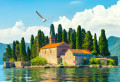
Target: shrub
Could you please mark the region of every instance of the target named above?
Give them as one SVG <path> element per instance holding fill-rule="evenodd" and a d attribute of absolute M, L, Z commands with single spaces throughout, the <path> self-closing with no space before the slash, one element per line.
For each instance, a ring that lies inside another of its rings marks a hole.
<path fill-rule="evenodd" d="M 95 50 L 91 52 L 94 54 L 92 55 L 98 55 L 97 51 Z"/>
<path fill-rule="evenodd" d="M 93 57 L 89 59 L 90 63 L 93 64 L 100 64 L 100 59 Z"/>
<path fill-rule="evenodd" d="M 107 58 L 107 64 L 110 65 L 115 65 L 115 63 L 113 59 L 109 58 L 108 60 Z"/>
<path fill-rule="evenodd" d="M 14 62 L 16 60 L 14 58 L 10 58 L 9 61 L 10 62 Z"/>
<path fill-rule="evenodd" d="M 96 64 L 100 64 L 100 59 L 96 58 L 95 61 Z"/>
<path fill-rule="evenodd" d="M 89 59 L 89 60 L 91 64 L 95 64 L 95 58 L 93 57 Z"/>
<path fill-rule="evenodd" d="M 35 56 L 35 58 L 31 60 L 31 65 L 46 65 L 47 64 L 47 60 L 45 58 L 37 56 L 36 58 Z"/>

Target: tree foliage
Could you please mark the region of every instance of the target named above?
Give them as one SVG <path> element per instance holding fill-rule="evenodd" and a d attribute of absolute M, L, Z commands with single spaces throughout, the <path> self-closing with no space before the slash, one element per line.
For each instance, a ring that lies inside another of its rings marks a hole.
<path fill-rule="evenodd" d="M 12 50 L 9 44 L 8 43 L 6 50 L 6 51 L 3 55 L 3 61 L 9 61 L 10 58 L 12 58 Z"/>
<path fill-rule="evenodd" d="M 90 31 L 87 31 L 87 33 L 85 35 L 83 47 L 83 49 L 87 49 L 91 51 L 93 50 L 93 41 L 92 36 Z"/>
<path fill-rule="evenodd" d="M 94 34 L 93 47 L 93 51 L 94 55 L 95 55 L 99 54 L 98 45 L 96 33 Z"/>
<path fill-rule="evenodd" d="M 102 28 L 101 33 L 99 40 L 99 49 L 100 55 L 105 56 L 110 56 L 110 53 L 108 49 L 108 40 L 106 39 L 105 30 L 103 29 Z"/>
<path fill-rule="evenodd" d="M 20 45 L 20 60 L 23 61 L 27 60 L 26 47 L 24 37 L 22 37 Z"/>
<path fill-rule="evenodd" d="M 76 38 L 76 49 L 82 49 L 82 35 L 81 30 L 81 26 L 79 25 L 77 29 Z"/>
<path fill-rule="evenodd" d="M 62 25 L 60 23 L 58 26 L 58 40 L 57 38 L 59 44 L 60 41 L 61 43 L 62 41 Z"/>
<path fill-rule="evenodd" d="M 62 42 L 68 43 L 67 38 L 67 31 L 64 29 L 62 33 Z"/>

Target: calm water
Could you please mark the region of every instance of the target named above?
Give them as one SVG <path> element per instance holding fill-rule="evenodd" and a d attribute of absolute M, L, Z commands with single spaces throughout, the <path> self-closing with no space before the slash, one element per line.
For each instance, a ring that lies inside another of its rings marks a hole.
<path fill-rule="evenodd" d="M 1 68 L 4 66 L 0 65 L 0 82 L 40 82 L 44 81 L 49 82 L 49 81 L 53 82 L 51 81 L 58 82 L 75 82 L 73 81 L 80 82 L 120 82 L 120 68 L 111 68 L 107 69 L 106 67 L 106 69 L 100 68 L 90 68 L 92 69 L 88 68 L 55 68 L 57 69 L 53 68 L 49 69 L 50 68 L 46 69 L 38 69 L 18 68 L 14 69 L 16 68 L 9 68 L 5 69 Z"/>

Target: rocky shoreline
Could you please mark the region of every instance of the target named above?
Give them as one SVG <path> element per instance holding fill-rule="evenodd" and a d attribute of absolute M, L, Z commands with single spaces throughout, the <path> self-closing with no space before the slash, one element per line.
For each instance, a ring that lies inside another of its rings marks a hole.
<path fill-rule="evenodd" d="M 26 66 L 23 68 L 120 68 L 120 66 L 116 66 L 106 65 L 99 66 L 101 65 L 82 65 L 80 66 Z"/>

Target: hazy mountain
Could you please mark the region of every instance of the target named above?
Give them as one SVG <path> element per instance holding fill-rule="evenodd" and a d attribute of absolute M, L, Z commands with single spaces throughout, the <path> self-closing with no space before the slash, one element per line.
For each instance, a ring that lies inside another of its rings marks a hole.
<path fill-rule="evenodd" d="M 3 59 L 3 54 L 5 51 L 6 46 L 7 48 L 7 44 L 0 43 L 0 64 L 3 64 L 4 63 L 2 57 Z M 26 43 L 26 49 L 28 45 L 30 48 L 30 44 L 28 43 Z M 10 44 L 11 46 L 12 48 L 12 44 Z"/>
<path fill-rule="evenodd" d="M 111 36 L 108 38 L 109 50 L 112 56 L 116 56 L 120 57 L 120 37 Z"/>

